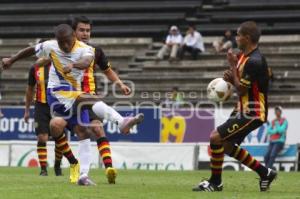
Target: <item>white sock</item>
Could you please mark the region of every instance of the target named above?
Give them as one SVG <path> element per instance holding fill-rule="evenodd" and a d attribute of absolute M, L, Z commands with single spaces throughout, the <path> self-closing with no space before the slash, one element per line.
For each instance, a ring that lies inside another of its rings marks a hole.
<path fill-rule="evenodd" d="M 98 102 L 96 102 L 92 107 L 93 112 L 99 117 L 103 119 L 106 119 L 113 122 L 118 123 L 118 125 L 122 124 L 124 119 L 118 112 L 111 107 L 104 103 L 105 102 L 100 101 Z"/>
<path fill-rule="evenodd" d="M 84 175 L 84 174 L 88 176 L 89 171 L 90 167 L 91 159 L 91 144 L 90 139 L 86 139 L 84 140 L 80 140 L 79 143 L 78 153 L 79 157 L 80 167 L 80 175 Z"/>

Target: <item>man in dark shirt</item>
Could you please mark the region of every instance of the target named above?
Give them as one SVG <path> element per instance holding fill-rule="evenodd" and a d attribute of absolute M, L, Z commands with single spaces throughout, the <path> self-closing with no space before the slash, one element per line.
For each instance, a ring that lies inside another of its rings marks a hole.
<path fill-rule="evenodd" d="M 230 65 L 230 70 L 225 71 L 224 75 L 224 79 L 232 83 L 236 88 L 239 99 L 238 104 L 228 120 L 211 133 L 210 139 L 211 157 L 211 176 L 209 180 L 202 181 L 198 186 L 193 189 L 195 191 L 222 191 L 223 187 L 221 175 L 222 175 L 222 168 L 224 157 L 224 153 L 236 159 L 257 173 L 260 177 L 259 187 L 261 192 L 269 189 L 270 185 L 277 175 L 275 171 L 265 167 L 261 163 L 251 156 L 247 150 L 240 148 L 240 144 L 249 133 L 260 126 L 266 121 L 268 112 L 267 96 L 269 76 L 267 62 L 258 49 L 258 42 L 261 33 L 255 22 L 248 21 L 241 24 L 238 29 L 236 38 L 238 47 L 243 53 L 238 57 L 230 50 L 228 51 L 227 58 Z"/>
<path fill-rule="evenodd" d="M 46 91 L 47 87 L 50 64 L 44 66 L 34 65 L 30 68 L 28 76 L 28 84 L 26 92 L 25 102 L 25 106 L 24 119 L 27 123 L 30 116 L 30 106 L 34 97 L 35 99 L 34 114 L 35 126 L 35 130 L 37 137 L 37 152 L 40 165 L 41 169 L 40 176 L 48 176 L 47 167 L 47 141 L 49 140 L 50 130 L 49 124 L 51 119 L 50 109 L 47 102 Z M 55 158 L 54 169 L 56 176 L 61 176 L 62 174 L 60 166 L 61 164 L 61 160 L 63 155 L 56 143 L 55 146 Z M 34 90 L 35 91 L 35 98 L 34 96 Z"/>
<path fill-rule="evenodd" d="M 105 75 L 110 81 L 116 84 L 120 88 L 124 95 L 128 95 L 130 92 L 130 88 L 125 85 L 119 78 L 117 74 L 112 69 L 111 65 L 102 49 L 98 46 L 94 46 L 89 44 L 92 26 L 92 22 L 88 18 L 84 16 L 75 17 L 72 22 L 72 27 L 78 40 L 81 41 L 94 47 L 95 53 L 95 57 L 94 64 L 89 67 L 85 70 L 84 76 L 82 84 L 82 90 L 93 95 L 96 94 L 96 79 L 95 72 L 98 67 Z M 109 141 L 106 136 L 103 127 L 101 119 L 97 117 L 93 111 L 89 109 L 89 115 L 91 124 L 91 128 L 90 128 L 95 136 L 100 157 L 101 157 L 106 170 L 106 174 L 109 184 L 114 184 L 116 178 L 117 172 L 112 163 L 111 153 Z M 86 151 L 90 151 L 89 147 L 90 147 L 89 139 L 84 135 L 80 138 L 79 134 L 79 147 L 81 144 L 81 142 L 85 142 L 84 146 L 80 148 L 83 154 L 88 152 Z M 81 167 L 89 168 L 90 164 L 87 160 L 86 162 L 81 161 Z M 88 175 L 88 169 L 84 170 L 80 171 L 84 175 Z M 81 182 L 80 177 L 79 182 L 80 184 Z"/>

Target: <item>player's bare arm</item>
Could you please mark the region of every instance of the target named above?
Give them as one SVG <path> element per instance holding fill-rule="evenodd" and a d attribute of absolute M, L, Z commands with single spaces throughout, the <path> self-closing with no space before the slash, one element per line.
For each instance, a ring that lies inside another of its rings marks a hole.
<path fill-rule="evenodd" d="M 64 73 L 68 73 L 71 72 L 72 68 L 77 68 L 75 69 L 83 70 L 89 67 L 94 58 L 93 56 L 84 56 L 86 57 L 82 57 L 81 59 L 74 63 L 71 63 L 65 66 L 63 70 L 64 70 Z"/>
<path fill-rule="evenodd" d="M 43 66 L 47 65 L 51 63 L 51 59 L 46 57 L 41 57 L 43 58 L 36 59 L 38 60 L 34 63 L 39 66 Z"/>
<path fill-rule="evenodd" d="M 107 69 L 104 73 L 110 81 L 111 81 L 117 84 L 118 86 L 121 90 L 124 95 L 129 95 L 131 93 L 131 89 L 123 83 L 115 72 L 110 68 L 108 69 Z"/>
<path fill-rule="evenodd" d="M 15 62 L 21 59 L 26 58 L 35 54 L 35 48 L 33 47 L 28 47 L 26 48 L 25 48 L 21 50 L 17 53 L 9 58 L 3 58 L 2 61 L 2 68 L 5 69 L 9 69 L 12 65 Z"/>
<path fill-rule="evenodd" d="M 233 83 L 233 75 L 231 70 L 229 69 L 228 69 L 224 71 L 223 74 L 223 79 L 226 81 L 231 83 L 232 85 Z"/>
<path fill-rule="evenodd" d="M 33 100 L 34 92 L 34 87 L 32 86 L 27 86 L 25 97 L 25 108 L 24 115 L 23 117 L 26 123 L 27 123 L 30 116 L 30 106 Z"/>
<path fill-rule="evenodd" d="M 243 96 L 247 91 L 247 88 L 241 85 L 240 82 L 238 75 L 238 71 L 236 67 L 238 61 L 237 56 L 231 51 L 233 50 L 229 50 L 227 54 L 227 59 L 230 65 L 230 70 L 232 74 L 232 82 L 236 89 L 239 96 Z"/>

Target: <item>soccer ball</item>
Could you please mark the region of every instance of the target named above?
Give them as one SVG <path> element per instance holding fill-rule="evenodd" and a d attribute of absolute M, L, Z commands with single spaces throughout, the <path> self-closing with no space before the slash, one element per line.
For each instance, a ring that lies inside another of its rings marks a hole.
<path fill-rule="evenodd" d="M 233 86 L 231 83 L 227 82 L 222 78 L 216 78 L 209 83 L 207 87 L 207 95 L 208 99 L 213 101 L 216 102 L 223 102 L 229 99 L 230 98 L 232 94 Z"/>

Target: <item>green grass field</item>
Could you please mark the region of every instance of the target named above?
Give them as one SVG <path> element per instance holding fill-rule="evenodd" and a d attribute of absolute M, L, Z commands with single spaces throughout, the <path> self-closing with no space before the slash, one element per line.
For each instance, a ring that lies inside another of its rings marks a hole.
<path fill-rule="evenodd" d="M 209 171 L 137 171 L 135 170 L 119 171 L 116 185 L 108 185 L 103 170 L 91 170 L 91 176 L 98 186 L 90 187 L 84 187 L 71 184 L 68 181 L 68 170 L 64 170 L 64 176 L 60 177 L 55 177 L 51 168 L 49 171 L 49 176 L 45 177 L 38 176 L 38 169 L 26 168 L 12 168 L 2 167 L 0 170 L 0 199 L 89 199 L 94 199 L 98 198 L 105 199 L 192 199 L 247 199 L 264 198 L 291 199 L 300 198 L 300 173 L 293 172 L 289 173 L 280 172 L 278 178 L 271 187 L 271 191 L 263 193 L 259 192 L 257 175 L 252 172 L 239 172 L 225 171 L 223 179 L 224 181 L 224 191 L 217 193 L 208 193 L 192 192 L 191 188 L 203 178 L 209 176 Z"/>

